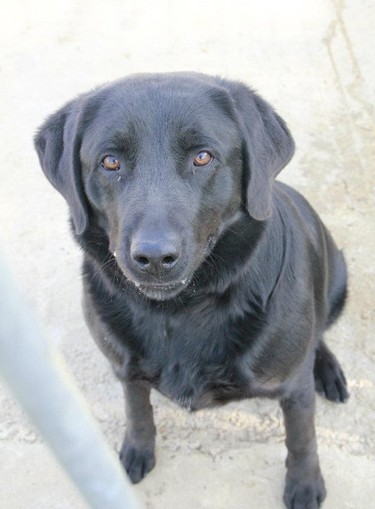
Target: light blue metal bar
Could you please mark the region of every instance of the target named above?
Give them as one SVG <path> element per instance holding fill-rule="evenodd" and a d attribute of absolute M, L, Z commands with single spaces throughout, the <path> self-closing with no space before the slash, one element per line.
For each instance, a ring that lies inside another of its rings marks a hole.
<path fill-rule="evenodd" d="M 117 458 L 106 444 L 103 436 L 98 427 L 91 417 L 80 394 L 79 394 L 56 352 L 52 352 L 43 340 L 34 318 L 14 286 L 0 259 L 0 374 L 33 423 L 49 446 L 86 501 L 91 509 L 141 509 L 141 505 L 135 497 L 133 490 Z"/>

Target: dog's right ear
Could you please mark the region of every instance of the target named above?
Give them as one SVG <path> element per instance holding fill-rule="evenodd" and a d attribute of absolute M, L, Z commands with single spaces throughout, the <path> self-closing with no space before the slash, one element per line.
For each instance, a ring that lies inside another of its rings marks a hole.
<path fill-rule="evenodd" d="M 87 205 L 82 183 L 81 174 L 80 150 L 81 140 L 79 131 L 81 108 L 81 99 L 79 98 L 69 103 L 48 118 L 38 131 L 34 139 L 35 146 L 42 169 L 50 182 L 64 197 L 69 205 L 75 229 L 77 235 L 82 234 L 87 227 L 88 221 Z"/>

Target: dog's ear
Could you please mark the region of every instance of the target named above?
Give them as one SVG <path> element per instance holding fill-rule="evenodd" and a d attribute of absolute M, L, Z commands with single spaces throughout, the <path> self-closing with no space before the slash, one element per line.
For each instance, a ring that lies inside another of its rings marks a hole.
<path fill-rule="evenodd" d="M 269 104 L 247 87 L 239 83 L 231 83 L 230 88 L 238 121 L 242 132 L 244 147 L 244 162 L 247 174 L 247 210 L 252 217 L 257 220 L 265 220 L 272 214 L 272 192 L 273 182 L 276 176 L 292 158 L 295 147 L 293 139 L 284 121 L 272 108 Z"/>
<path fill-rule="evenodd" d="M 38 131 L 34 139 L 35 146 L 42 169 L 50 182 L 64 197 L 69 205 L 75 230 L 78 235 L 83 233 L 87 226 L 88 220 L 87 206 L 81 178 L 80 148 L 81 142 L 79 130 L 81 107 L 81 99 L 79 98 L 69 103 L 48 118 Z"/>

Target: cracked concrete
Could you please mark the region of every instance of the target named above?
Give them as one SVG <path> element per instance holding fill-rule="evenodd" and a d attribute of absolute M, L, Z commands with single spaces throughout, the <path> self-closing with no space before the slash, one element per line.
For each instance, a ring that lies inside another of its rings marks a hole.
<path fill-rule="evenodd" d="M 121 391 L 105 359 L 98 352 L 83 323 L 80 307 L 79 252 L 68 234 L 66 205 L 41 174 L 31 140 L 36 128 L 46 116 L 77 93 L 132 72 L 194 70 L 240 79 L 254 86 L 286 119 L 297 142 L 296 156 L 279 178 L 295 186 L 312 202 L 344 250 L 350 271 L 350 296 L 344 316 L 327 335 L 328 342 L 344 366 L 352 397 L 346 405 L 336 406 L 318 398 L 316 422 L 321 462 L 329 493 L 324 508 L 367 509 L 373 498 L 375 471 L 375 349 L 374 332 L 375 310 L 375 233 L 375 125 L 374 104 L 375 76 L 372 41 L 375 22 L 375 4 L 370 0 L 284 0 L 221 2 L 191 0 L 188 4 L 161 0 L 153 3 L 87 0 L 52 3 L 5 0 L 1 35 L 0 96 L 2 170 L 0 247 L 42 326 L 47 341 L 60 350 L 112 448 L 118 449 L 125 426 Z M 264 400 L 246 401 L 191 415 L 155 393 L 153 397 L 157 427 L 157 467 L 136 489 L 148 509 L 196 508 L 209 509 L 282 508 L 285 449 L 281 412 L 275 402 Z M 0 390 L 0 506 L 9 509 L 81 509 L 85 507 L 30 425 L 4 389 Z"/>

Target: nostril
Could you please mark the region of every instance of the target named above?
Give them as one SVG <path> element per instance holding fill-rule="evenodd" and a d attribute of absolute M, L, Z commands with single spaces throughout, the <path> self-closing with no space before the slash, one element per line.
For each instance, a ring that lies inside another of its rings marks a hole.
<path fill-rule="evenodd" d="M 135 261 L 140 267 L 145 268 L 149 267 L 150 265 L 150 261 L 146 256 L 138 255 L 137 255 L 133 257 Z"/>
<path fill-rule="evenodd" d="M 172 254 L 165 256 L 162 260 L 162 264 L 164 268 L 171 268 L 176 262 L 178 258 L 178 256 L 176 255 L 170 255 Z"/>

